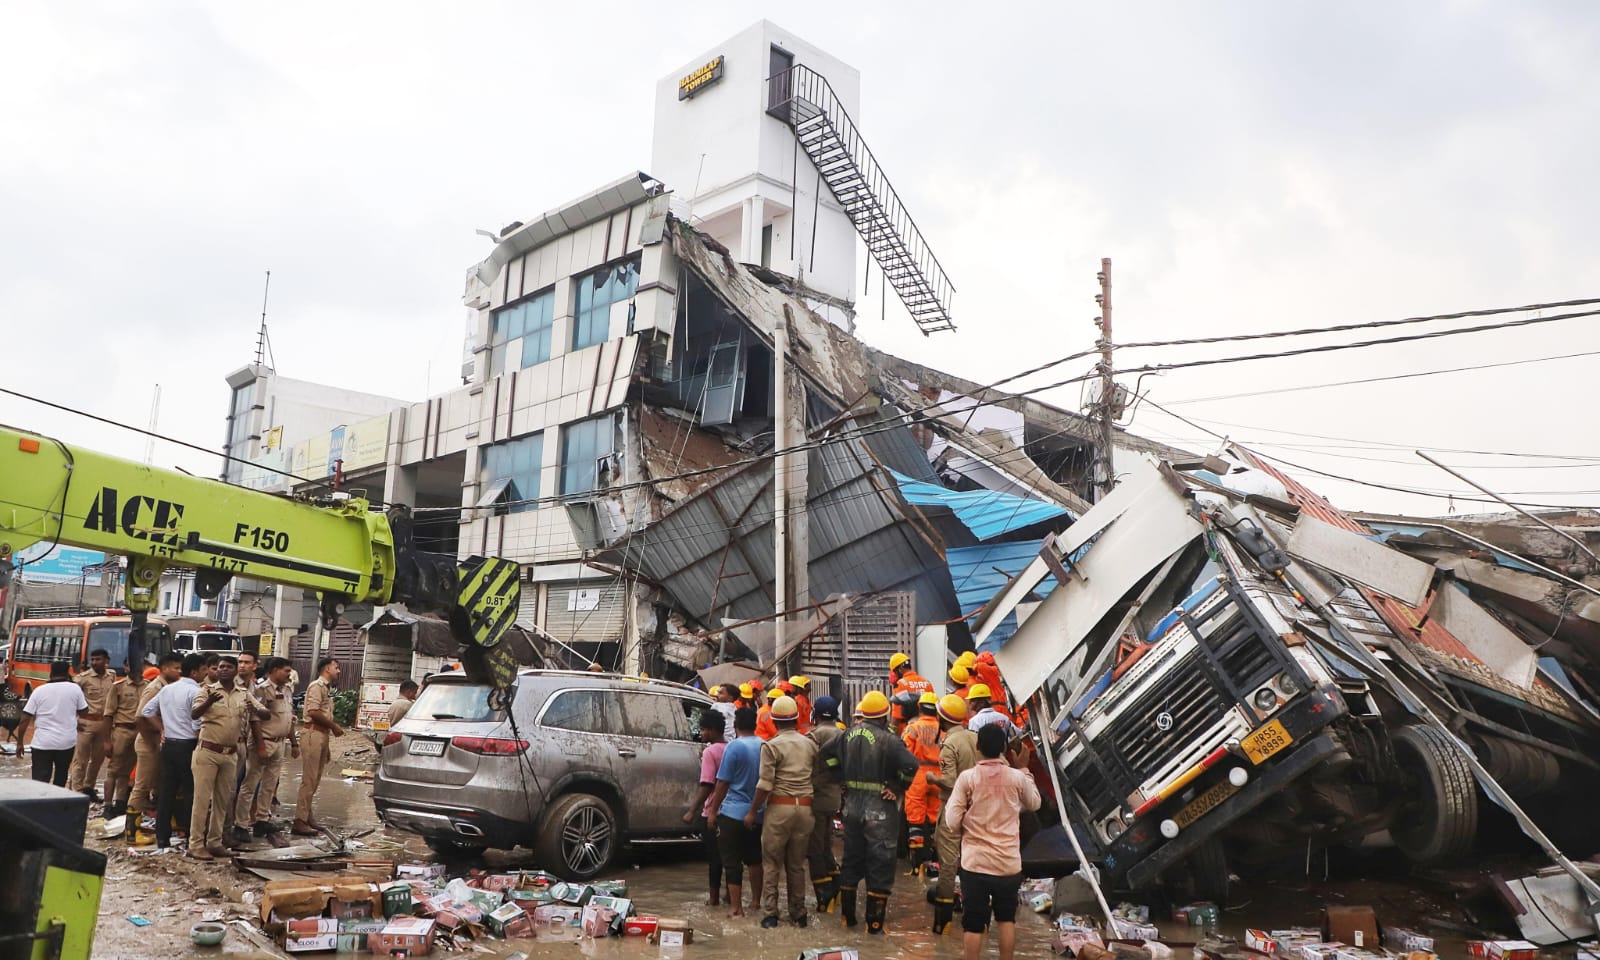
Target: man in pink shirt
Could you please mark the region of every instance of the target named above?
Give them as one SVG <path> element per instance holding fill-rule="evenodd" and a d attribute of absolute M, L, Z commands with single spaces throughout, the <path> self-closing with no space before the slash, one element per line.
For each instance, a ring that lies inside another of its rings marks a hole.
<path fill-rule="evenodd" d="M 1039 809 L 1042 797 L 1030 775 L 1001 759 L 1006 747 L 1006 733 L 1000 724 L 991 724 L 978 730 L 978 749 L 983 760 L 959 776 L 944 814 L 947 827 L 961 835 L 960 875 L 963 897 L 964 960 L 977 960 L 982 949 L 991 912 L 996 926 L 1000 960 L 1013 960 L 1015 937 L 1015 917 L 1021 880 L 1019 814 Z"/>
<path fill-rule="evenodd" d="M 722 712 L 707 709 L 701 716 L 699 726 L 699 739 L 707 745 L 701 755 L 699 789 L 683 819 L 684 824 L 695 825 L 700 833 L 708 866 L 709 895 L 707 906 L 719 906 L 723 872 L 714 826 L 709 819 L 712 815 L 710 800 L 716 782 L 718 769 L 727 746 L 724 737 L 724 721 Z"/>

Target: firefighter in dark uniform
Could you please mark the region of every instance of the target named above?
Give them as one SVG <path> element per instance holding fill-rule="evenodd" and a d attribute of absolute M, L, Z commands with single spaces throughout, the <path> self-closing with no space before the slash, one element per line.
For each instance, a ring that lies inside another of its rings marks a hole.
<path fill-rule="evenodd" d="M 838 772 L 845 788 L 843 815 L 845 840 L 838 890 L 840 911 L 847 927 L 857 925 L 857 886 L 865 878 L 868 896 L 866 919 L 869 934 L 883 935 L 888 900 L 895 880 L 895 854 L 901 820 L 898 799 L 912 782 L 918 768 L 917 760 L 886 724 L 891 704 L 881 692 L 871 691 L 860 702 L 857 709 L 863 720 L 824 748 L 827 765 Z"/>

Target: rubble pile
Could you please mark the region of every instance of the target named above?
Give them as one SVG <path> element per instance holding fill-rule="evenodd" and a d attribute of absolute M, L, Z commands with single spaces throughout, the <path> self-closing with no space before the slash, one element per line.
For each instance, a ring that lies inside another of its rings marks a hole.
<path fill-rule="evenodd" d="M 369 952 L 379 956 L 426 956 L 436 948 L 445 951 L 472 951 L 476 942 L 491 938 L 572 942 L 616 936 L 642 937 L 665 946 L 692 944 L 693 930 L 686 921 L 639 914 L 628 897 L 627 882 L 622 880 L 569 883 L 537 869 L 502 872 L 475 870 L 450 878 L 443 863 L 393 865 L 390 876 L 375 878 L 371 869 L 324 878 L 274 880 L 265 884 L 260 903 L 260 926 L 288 953 Z"/>

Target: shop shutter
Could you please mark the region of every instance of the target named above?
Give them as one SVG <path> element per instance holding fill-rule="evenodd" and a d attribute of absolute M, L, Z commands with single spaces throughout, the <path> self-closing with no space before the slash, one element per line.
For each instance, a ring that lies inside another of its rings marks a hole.
<path fill-rule="evenodd" d="M 551 635 L 567 643 L 621 641 L 625 631 L 625 611 L 629 594 L 626 582 L 618 578 L 609 580 L 597 579 L 550 583 L 545 628 Z"/>

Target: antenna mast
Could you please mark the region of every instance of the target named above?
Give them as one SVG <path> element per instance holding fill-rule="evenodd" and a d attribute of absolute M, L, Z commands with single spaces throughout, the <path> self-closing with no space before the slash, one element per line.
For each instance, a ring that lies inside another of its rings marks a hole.
<path fill-rule="evenodd" d="M 270 291 L 270 269 L 266 273 L 263 295 L 263 302 L 255 358 L 255 365 L 262 366 L 269 355 L 270 347 L 267 329 L 267 312 L 268 298 Z M 275 366 L 275 356 L 273 360 Z"/>

